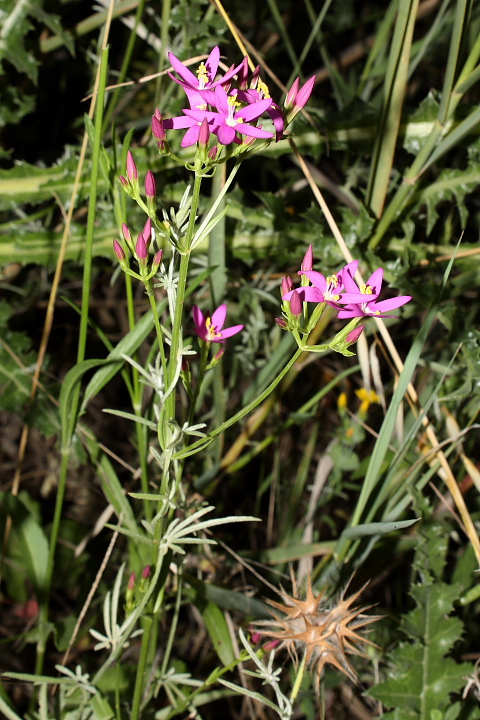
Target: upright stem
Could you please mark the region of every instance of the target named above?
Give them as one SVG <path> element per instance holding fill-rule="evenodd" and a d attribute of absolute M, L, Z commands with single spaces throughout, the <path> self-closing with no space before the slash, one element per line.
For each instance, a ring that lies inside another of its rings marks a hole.
<path fill-rule="evenodd" d="M 191 244 L 193 239 L 197 212 L 199 203 L 202 176 L 195 174 L 195 176 L 189 222 L 184 242 L 184 249 L 181 255 L 174 317 L 173 322 L 169 367 L 168 368 L 168 386 L 174 381 L 177 363 L 177 357 L 180 345 L 182 330 L 183 308 L 185 297 L 186 285 L 190 255 Z M 166 405 L 166 413 L 164 418 L 164 422 L 175 418 L 175 402 L 176 396 L 174 392 L 167 398 Z"/>

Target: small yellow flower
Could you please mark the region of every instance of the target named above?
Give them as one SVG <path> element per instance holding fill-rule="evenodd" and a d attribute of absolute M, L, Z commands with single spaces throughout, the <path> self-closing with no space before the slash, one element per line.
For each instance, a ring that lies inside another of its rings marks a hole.
<path fill-rule="evenodd" d="M 361 403 L 359 410 L 359 414 L 366 415 L 369 409 L 370 405 L 374 403 L 379 404 L 380 400 L 379 396 L 372 390 L 368 390 L 364 388 L 362 388 L 356 391 L 356 396 L 360 399 Z"/>

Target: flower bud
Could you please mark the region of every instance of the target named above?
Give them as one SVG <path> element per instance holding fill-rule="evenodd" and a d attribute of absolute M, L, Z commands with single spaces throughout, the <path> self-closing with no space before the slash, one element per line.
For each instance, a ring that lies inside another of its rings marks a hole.
<path fill-rule="evenodd" d="M 145 194 L 147 198 L 156 198 L 156 184 L 155 179 L 153 173 L 149 170 L 146 175 L 145 182 Z"/>
<path fill-rule="evenodd" d="M 309 99 L 312 93 L 315 83 L 315 76 L 312 76 L 300 89 L 297 94 L 295 98 L 295 107 L 299 110 L 305 106 Z"/>
<path fill-rule="evenodd" d="M 151 220 L 152 219 L 148 218 L 144 226 L 143 233 L 144 240 L 148 250 L 150 243 L 152 235 L 152 225 Z"/>
<path fill-rule="evenodd" d="M 128 590 L 130 590 L 130 591 L 134 589 L 136 580 L 136 576 L 134 572 L 132 572 L 129 578 L 128 585 Z"/>
<path fill-rule="evenodd" d="M 216 157 L 218 153 L 218 145 L 214 145 L 208 152 L 208 158 L 211 160 L 215 160 Z"/>
<path fill-rule="evenodd" d="M 126 162 L 127 175 L 130 181 L 138 180 L 138 171 L 132 154 L 129 149 L 127 156 L 127 164 Z"/>
<path fill-rule="evenodd" d="M 304 272 L 312 271 L 313 267 L 313 251 L 312 244 L 310 244 L 308 249 L 305 255 L 301 266 L 301 270 Z"/>
<path fill-rule="evenodd" d="M 128 227 L 124 222 L 122 225 L 122 231 L 124 238 L 127 243 L 128 244 L 132 242 L 132 240 L 131 235 Z"/>
<path fill-rule="evenodd" d="M 207 147 L 209 142 L 210 136 L 210 130 L 208 122 L 206 118 L 204 118 L 201 124 L 199 132 L 198 141 L 199 146 Z"/>
<path fill-rule="evenodd" d="M 286 276 L 282 278 L 281 287 L 281 295 L 282 297 L 292 290 L 293 290 L 293 283 L 290 277 Z"/>
<path fill-rule="evenodd" d="M 361 335 L 363 331 L 365 326 L 364 325 L 360 325 L 355 328 L 346 336 L 345 341 L 346 344 L 352 344 L 356 342 L 359 338 Z"/>
<path fill-rule="evenodd" d="M 294 317 L 299 317 L 302 312 L 302 302 L 299 293 L 295 290 L 294 290 L 290 299 L 290 308 L 291 312 Z"/>
<path fill-rule="evenodd" d="M 139 233 L 135 249 L 135 253 L 138 261 L 145 264 L 148 254 L 147 247 L 144 238 L 143 233 Z"/>
<path fill-rule="evenodd" d="M 293 108 L 294 101 L 296 96 L 298 92 L 299 84 L 299 78 L 297 77 L 293 84 L 288 92 L 284 102 L 284 107 L 287 111 Z"/>
<path fill-rule="evenodd" d="M 287 329 L 288 325 L 286 321 L 282 318 L 275 318 L 275 323 L 282 329 Z"/>
<path fill-rule="evenodd" d="M 163 124 L 162 118 L 160 113 L 157 108 L 155 115 L 152 117 L 152 121 L 151 125 L 152 129 L 152 133 L 156 139 L 162 141 L 166 139 L 166 133 Z"/>
<path fill-rule="evenodd" d="M 113 246 L 114 252 L 119 262 L 122 263 L 126 258 L 125 252 L 119 242 L 115 239 L 113 241 Z"/>
<path fill-rule="evenodd" d="M 147 565 L 143 568 L 142 573 L 142 579 L 146 580 L 150 578 L 152 567 L 151 569 L 151 565 Z"/>

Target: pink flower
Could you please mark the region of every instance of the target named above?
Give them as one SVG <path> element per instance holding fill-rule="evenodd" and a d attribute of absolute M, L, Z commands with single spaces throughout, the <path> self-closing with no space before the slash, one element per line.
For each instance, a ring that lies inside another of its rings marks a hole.
<path fill-rule="evenodd" d="M 199 338 L 207 342 L 223 343 L 228 338 L 238 333 L 243 329 L 244 325 L 238 325 L 223 329 L 226 317 L 227 309 L 227 305 L 222 303 L 211 316 L 204 316 L 199 307 L 195 305 L 193 307 L 193 316 L 195 327 L 195 332 Z"/>
<path fill-rule="evenodd" d="M 206 61 L 200 64 L 197 71 L 196 76 L 172 53 L 168 53 L 170 63 L 180 79 L 169 73 L 169 75 L 172 79 L 183 87 L 190 101 L 191 107 L 195 107 L 204 103 L 199 91 L 213 89 L 219 84 L 225 84 L 245 65 L 245 59 L 236 67 L 232 67 L 224 76 L 215 81 L 218 69 L 220 58 L 220 50 L 217 45 L 210 53 Z"/>
<path fill-rule="evenodd" d="M 254 102 L 238 110 L 237 109 L 240 104 L 235 94 L 228 96 L 222 86 L 218 85 L 215 89 L 215 106 L 219 112 L 200 110 L 184 110 L 185 115 L 198 123 L 202 122 L 204 118 L 213 125 L 212 130 L 217 136 L 220 144 L 227 145 L 237 140 L 237 132 L 255 138 L 270 139 L 274 136 L 270 133 L 248 123 L 259 118 L 270 106 L 272 102 L 270 98 Z"/>
<path fill-rule="evenodd" d="M 376 300 L 381 291 L 384 273 L 383 268 L 378 268 L 370 277 L 366 285 L 359 288 L 354 281 L 352 276 L 348 272 L 345 278 L 345 285 L 347 289 L 347 294 L 359 292 L 364 296 L 361 301 L 356 300 L 349 304 L 339 312 L 338 318 L 349 318 L 370 316 L 381 317 L 397 317 L 392 315 L 385 315 L 384 313 L 397 308 L 407 303 L 411 300 L 411 296 L 402 296 L 378 302 Z"/>
<path fill-rule="evenodd" d="M 355 290 L 346 289 L 344 278 L 351 278 L 355 273 L 358 266 L 358 261 L 353 261 L 344 267 L 338 274 L 334 274 L 326 278 L 324 275 L 316 271 L 305 271 L 301 270 L 299 273 L 307 276 L 312 284 L 312 286 L 306 287 L 301 287 L 296 290 L 302 301 L 313 302 L 325 302 L 338 309 L 340 303 L 361 303 L 365 298 L 355 284 Z M 282 297 L 283 300 L 290 300 L 293 290 Z"/>

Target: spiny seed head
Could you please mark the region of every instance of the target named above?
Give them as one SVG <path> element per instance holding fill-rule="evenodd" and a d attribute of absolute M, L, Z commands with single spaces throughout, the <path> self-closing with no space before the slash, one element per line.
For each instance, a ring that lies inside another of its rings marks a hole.
<path fill-rule="evenodd" d="M 329 664 L 348 677 L 352 682 L 357 682 L 357 674 L 349 659 L 350 655 L 367 656 L 360 648 L 362 643 L 377 647 L 373 643 L 365 638 L 358 632 L 364 627 L 378 620 L 380 616 L 368 616 L 363 613 L 372 606 L 352 607 L 367 585 L 346 599 L 346 588 L 336 603 L 329 607 L 322 601 L 323 591 L 316 595 L 308 578 L 305 599 L 300 599 L 295 578 L 292 573 L 293 594 L 289 595 L 282 589 L 278 591 L 283 602 L 267 601 L 274 609 L 270 611 L 274 620 L 260 621 L 256 630 L 269 637 L 277 639 L 286 647 L 292 659 L 297 662 L 299 653 L 305 656 L 306 661 L 315 677 L 315 683 L 317 691 L 325 665 Z"/>

